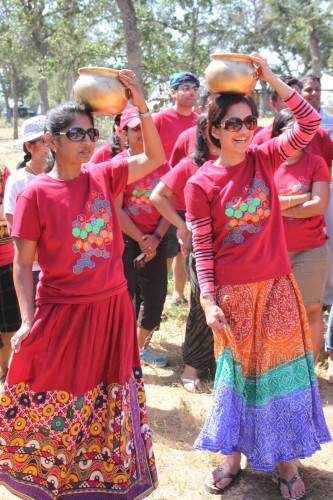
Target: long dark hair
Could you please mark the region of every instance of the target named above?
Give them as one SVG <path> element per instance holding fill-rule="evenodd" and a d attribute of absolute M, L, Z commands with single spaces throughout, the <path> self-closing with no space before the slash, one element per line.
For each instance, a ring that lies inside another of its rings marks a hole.
<path fill-rule="evenodd" d="M 253 99 L 249 96 L 244 95 L 240 94 L 222 94 L 212 102 L 209 107 L 208 118 L 208 129 L 209 137 L 211 141 L 216 147 L 221 148 L 220 141 L 212 135 L 211 131 L 213 126 L 219 126 L 221 122 L 226 115 L 231 106 L 241 103 L 245 103 L 251 108 L 251 114 L 258 117 L 258 112 L 257 107 Z"/>
<path fill-rule="evenodd" d="M 70 127 L 74 120 L 75 115 L 79 114 L 88 116 L 94 128 L 94 118 L 90 109 L 88 106 L 81 102 L 73 101 L 69 101 L 51 109 L 47 114 L 45 126 L 45 131 L 55 136 L 57 132 L 61 132 L 65 129 Z M 52 170 L 55 162 L 55 153 L 49 148 L 47 163 L 44 171 L 49 172 Z"/>
<path fill-rule="evenodd" d="M 282 129 L 287 126 L 288 122 L 290 122 L 294 117 L 293 113 L 292 112 L 289 108 L 285 108 L 280 112 L 276 115 L 273 122 L 272 133 L 271 137 L 273 138 L 279 136 L 283 131 Z"/>
<path fill-rule="evenodd" d="M 120 139 L 118 135 L 116 130 L 116 126 L 120 126 L 120 120 L 122 112 L 121 114 L 116 115 L 114 119 L 112 130 L 111 139 L 109 150 L 110 154 L 112 158 L 118 154 L 120 151 L 121 153 Z"/>
<path fill-rule="evenodd" d="M 208 144 L 206 138 L 207 125 L 208 119 L 208 113 L 204 112 L 198 117 L 197 122 L 197 130 L 195 144 L 194 149 L 190 155 L 194 164 L 199 168 L 208 160 L 209 156 L 209 149 Z"/>

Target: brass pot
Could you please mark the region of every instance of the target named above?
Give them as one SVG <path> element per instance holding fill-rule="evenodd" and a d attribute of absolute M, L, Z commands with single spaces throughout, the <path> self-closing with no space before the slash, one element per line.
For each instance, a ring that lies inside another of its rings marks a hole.
<path fill-rule="evenodd" d="M 248 55 L 229 53 L 216 53 L 210 55 L 212 61 L 205 70 L 206 84 L 207 88 L 214 93 L 231 93 L 250 94 L 254 89 L 259 76 L 259 72 Z"/>
<path fill-rule="evenodd" d="M 82 101 L 87 104 L 96 115 L 116 115 L 122 112 L 126 107 L 128 103 L 128 99 L 131 97 L 130 90 L 124 87 L 118 77 L 119 72 L 117 70 L 100 67 L 83 67 L 78 70 L 79 76 L 73 87 L 73 94 L 75 99 Z"/>

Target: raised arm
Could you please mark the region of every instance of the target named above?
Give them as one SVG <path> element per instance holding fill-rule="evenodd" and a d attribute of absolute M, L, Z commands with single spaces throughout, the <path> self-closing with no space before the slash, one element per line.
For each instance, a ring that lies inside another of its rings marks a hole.
<path fill-rule="evenodd" d="M 279 153 L 282 160 L 284 161 L 294 153 L 299 150 L 304 148 L 312 139 L 321 123 L 321 118 L 318 112 L 294 90 L 281 80 L 269 67 L 266 60 L 257 53 L 253 53 L 249 56 L 260 67 L 260 78 L 270 84 L 277 92 L 286 105 L 292 112 L 296 119 L 294 126 L 279 136 Z"/>
<path fill-rule="evenodd" d="M 144 152 L 138 155 L 128 157 L 128 184 L 138 180 L 157 168 L 165 162 L 165 156 L 163 147 L 158 133 L 153 121 L 144 97 L 142 89 L 139 80 L 131 70 L 121 70 L 119 73 L 119 78 L 124 85 L 131 90 L 132 98 L 132 102 L 138 109 L 141 122 L 141 127 L 144 144 Z"/>

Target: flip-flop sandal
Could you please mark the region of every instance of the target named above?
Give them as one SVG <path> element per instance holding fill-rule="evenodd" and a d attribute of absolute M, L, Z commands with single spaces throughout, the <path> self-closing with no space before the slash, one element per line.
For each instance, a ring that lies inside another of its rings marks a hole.
<path fill-rule="evenodd" d="M 287 486 L 289 494 L 292 495 L 291 490 L 291 486 L 298 480 L 302 477 L 298 474 L 296 474 L 292 479 L 288 481 L 280 476 L 276 476 L 274 480 L 276 481 L 279 487 L 280 488 L 281 484 L 283 484 Z M 291 495 L 289 499 L 285 498 L 282 493 L 280 489 L 281 497 L 284 500 L 297 500 L 304 499 L 305 497 L 305 493 L 302 494 L 296 497 L 292 497 Z"/>
<path fill-rule="evenodd" d="M 198 388 L 200 387 L 198 387 L 201 382 L 199 378 L 195 379 L 180 377 L 180 378 L 185 390 L 187 390 L 187 392 L 194 393 L 201 393 L 204 391 Z M 193 391 L 189 391 L 185 386 L 185 384 L 193 384 L 195 390 Z"/>
<path fill-rule="evenodd" d="M 207 477 L 205 481 L 205 488 L 210 494 L 219 495 L 223 494 L 223 493 L 233 485 L 234 485 L 235 480 L 239 477 L 241 473 L 241 469 L 240 468 L 236 474 L 227 473 L 223 473 L 222 467 L 218 469 L 222 472 L 220 477 L 217 482 L 219 482 L 223 479 L 232 479 L 232 480 L 228 485 L 223 488 L 218 488 L 214 482 L 213 484 L 211 477 Z"/>

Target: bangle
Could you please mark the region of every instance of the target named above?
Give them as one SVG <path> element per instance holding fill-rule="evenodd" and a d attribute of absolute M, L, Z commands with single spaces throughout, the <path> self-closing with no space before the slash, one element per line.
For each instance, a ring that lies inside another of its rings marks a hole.
<path fill-rule="evenodd" d="M 144 118 L 150 116 L 151 114 L 150 109 L 149 111 L 148 107 L 146 111 L 142 113 L 139 110 L 139 114 L 140 118 Z"/>
<path fill-rule="evenodd" d="M 162 238 L 162 237 L 160 233 L 156 231 L 153 231 L 151 234 L 155 236 L 160 242 Z"/>
<path fill-rule="evenodd" d="M 205 310 L 206 307 L 210 305 L 217 305 L 215 299 L 213 298 L 206 299 L 204 296 L 203 298 L 200 294 L 200 304 L 203 310 Z"/>

